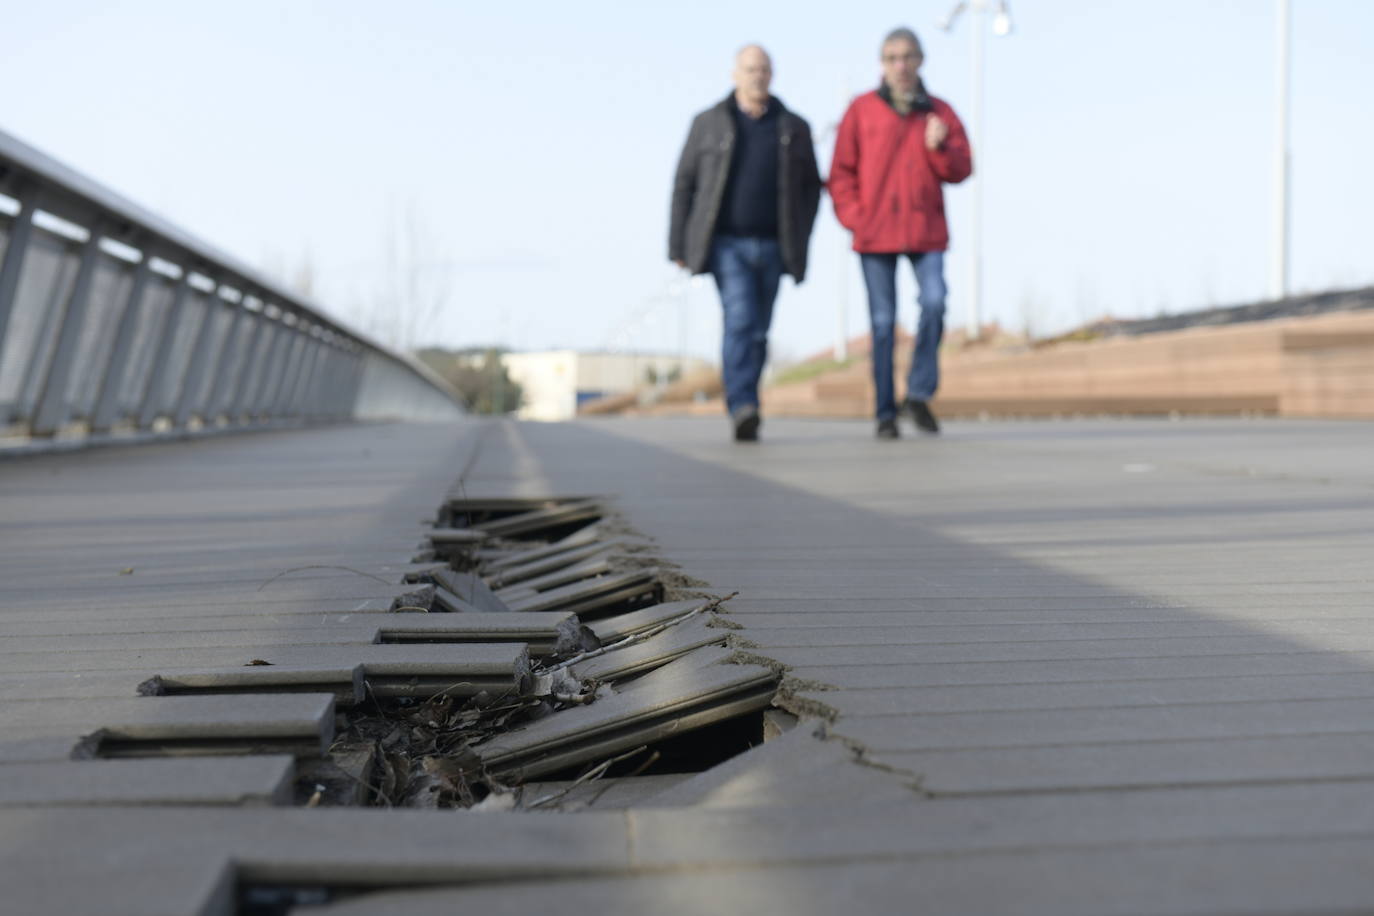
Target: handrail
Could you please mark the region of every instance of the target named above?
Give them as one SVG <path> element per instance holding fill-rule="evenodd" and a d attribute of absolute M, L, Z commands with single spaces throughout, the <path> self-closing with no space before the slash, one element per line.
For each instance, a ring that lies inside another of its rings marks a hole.
<path fill-rule="evenodd" d="M 113 433 L 159 434 L 345 419 L 453 417 L 463 411 L 461 398 L 440 376 L 410 356 L 396 352 L 330 316 L 323 307 L 6 132 L 0 130 L 0 194 L 13 202 L 0 210 L 0 429 L 38 439 L 103 436 Z"/>

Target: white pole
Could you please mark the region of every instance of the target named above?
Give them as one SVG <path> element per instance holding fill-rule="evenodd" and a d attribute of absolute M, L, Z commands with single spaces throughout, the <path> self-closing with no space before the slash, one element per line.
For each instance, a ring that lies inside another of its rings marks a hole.
<path fill-rule="evenodd" d="M 971 189 L 970 250 L 968 285 L 968 299 L 967 334 L 970 341 L 980 337 L 981 323 L 981 241 L 982 185 L 981 175 L 984 152 L 982 140 L 983 133 L 983 53 L 986 0 L 974 0 L 970 7 L 972 15 L 971 42 L 972 89 L 971 116 L 973 130 L 972 145 L 976 163 Z"/>
<path fill-rule="evenodd" d="M 852 249 L 850 234 L 841 226 L 839 234 L 840 239 L 839 246 L 840 261 L 839 280 L 840 287 L 837 302 L 834 351 L 834 361 L 841 362 L 847 361 L 847 347 L 850 274 L 851 264 L 856 256 Z M 847 78 L 843 88 L 841 111 L 845 109 L 852 101 L 851 83 Z M 829 132 L 838 135 L 838 124 L 834 124 Z M 833 160 L 830 166 L 833 171 Z"/>
<path fill-rule="evenodd" d="M 834 361 L 843 362 L 847 359 L 847 335 L 848 325 L 847 314 L 849 301 L 850 265 L 854 257 L 847 240 L 847 233 L 842 229 L 839 249 L 840 259 L 839 281 L 840 285 L 837 307 L 834 352 Z"/>
<path fill-rule="evenodd" d="M 1277 16 L 1276 108 L 1273 189 L 1273 212 L 1269 288 L 1269 298 L 1277 300 L 1287 296 L 1289 288 L 1289 188 L 1290 166 L 1289 133 L 1290 45 L 1290 0 L 1277 0 Z"/>

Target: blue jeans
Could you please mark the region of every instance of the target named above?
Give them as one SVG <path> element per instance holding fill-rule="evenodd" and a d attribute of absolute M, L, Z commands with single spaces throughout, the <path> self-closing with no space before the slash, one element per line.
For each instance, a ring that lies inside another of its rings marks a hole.
<path fill-rule="evenodd" d="M 876 393 L 876 416 L 879 421 L 894 419 L 897 413 L 893 377 L 896 310 L 896 270 L 899 259 L 905 256 L 912 261 L 917 282 L 920 311 L 911 367 L 907 380 L 907 399 L 926 401 L 934 395 L 939 382 L 938 350 L 943 334 L 946 292 L 943 270 L 944 253 L 938 251 L 906 254 L 860 254 L 861 264 L 867 291 L 871 323 L 873 376 Z"/>
<path fill-rule="evenodd" d="M 776 239 L 718 236 L 713 240 L 709 264 L 720 294 L 723 308 L 722 366 L 727 409 L 732 412 L 743 406 L 758 407 L 758 383 L 767 358 L 767 340 L 773 309 L 783 270 L 780 248 Z"/>

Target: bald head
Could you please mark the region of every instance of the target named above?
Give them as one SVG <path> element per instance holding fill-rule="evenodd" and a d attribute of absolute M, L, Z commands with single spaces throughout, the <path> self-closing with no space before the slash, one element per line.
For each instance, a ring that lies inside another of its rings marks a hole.
<path fill-rule="evenodd" d="M 742 108 L 758 110 L 767 105 L 772 75 L 771 58 L 760 45 L 752 44 L 742 48 L 736 55 L 733 77 L 737 100 Z"/>

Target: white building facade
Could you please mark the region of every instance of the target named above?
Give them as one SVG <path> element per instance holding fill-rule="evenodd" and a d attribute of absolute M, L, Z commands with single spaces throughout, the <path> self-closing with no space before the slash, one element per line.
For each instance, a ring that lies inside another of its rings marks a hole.
<path fill-rule="evenodd" d="M 503 354 L 502 361 L 508 374 L 522 389 L 522 403 L 517 415 L 522 419 L 553 421 L 567 420 L 575 416 L 580 404 L 602 397 L 636 391 L 649 391 L 683 375 L 709 368 L 711 364 L 698 358 L 661 355 L 556 350 L 549 351 Z"/>

